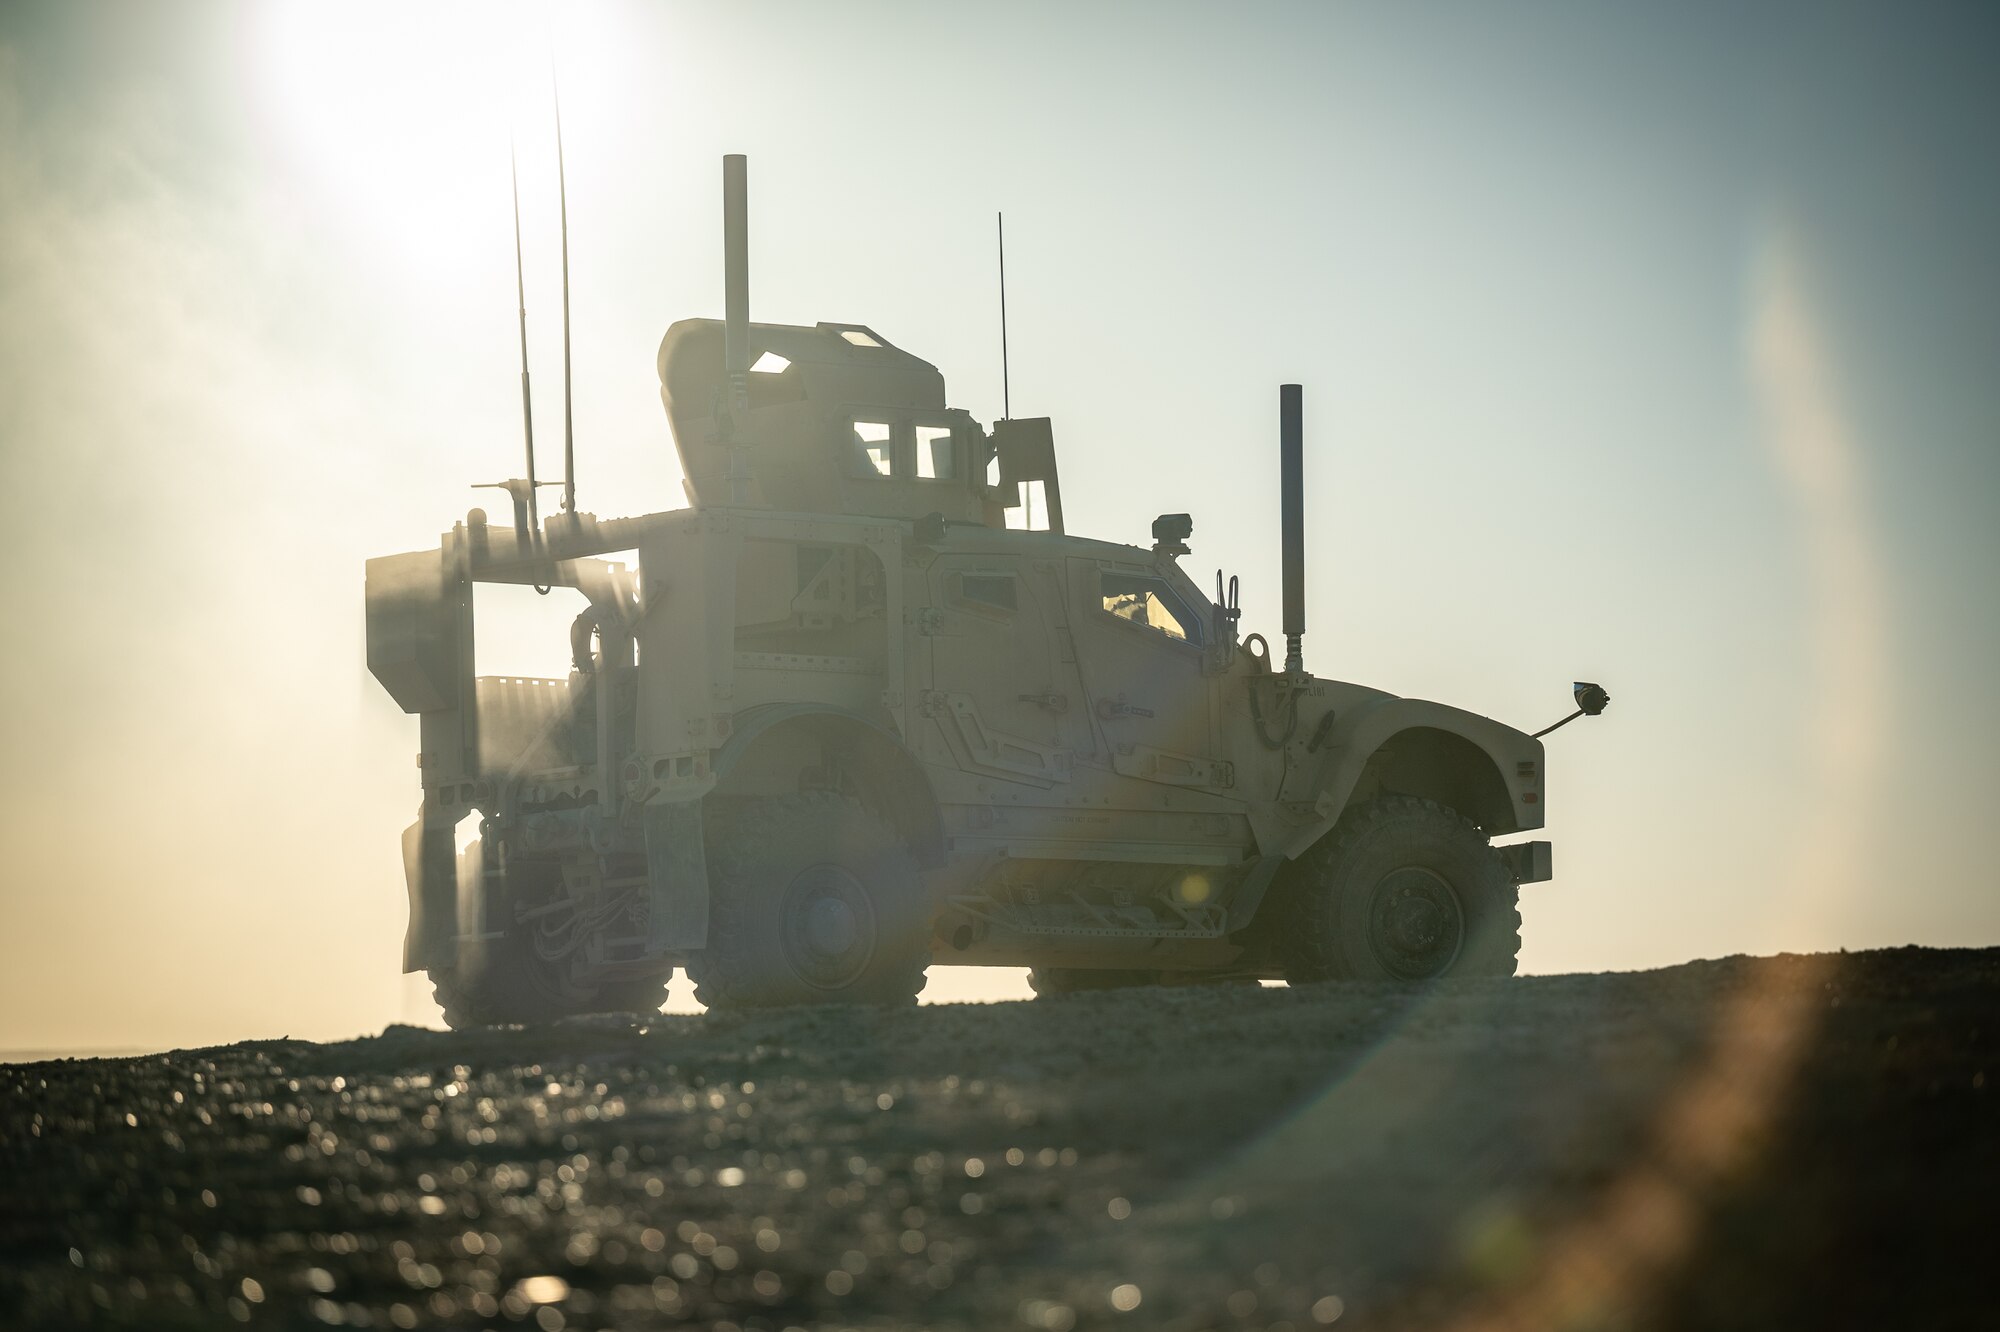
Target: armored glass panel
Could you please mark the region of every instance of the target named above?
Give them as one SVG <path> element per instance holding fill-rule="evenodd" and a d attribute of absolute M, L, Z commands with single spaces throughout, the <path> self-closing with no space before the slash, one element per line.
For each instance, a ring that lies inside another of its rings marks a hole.
<path fill-rule="evenodd" d="M 893 472 L 892 428 L 888 423 L 878 422 L 856 421 L 853 427 L 854 440 L 863 475 L 871 473 L 882 476 L 890 476 Z"/>
<path fill-rule="evenodd" d="M 1199 620 L 1164 580 L 1101 570 L 1101 604 L 1106 611 L 1130 622 L 1154 630 L 1174 639 L 1199 644 L 1202 640 Z"/>
<path fill-rule="evenodd" d="M 915 427 L 917 476 L 922 479 L 949 480 L 955 476 L 952 431 L 947 427 L 919 425 Z"/>
<path fill-rule="evenodd" d="M 1011 574 L 989 574 L 967 573 L 961 578 L 961 592 L 966 599 L 1011 611 L 1017 608 L 1015 580 Z"/>

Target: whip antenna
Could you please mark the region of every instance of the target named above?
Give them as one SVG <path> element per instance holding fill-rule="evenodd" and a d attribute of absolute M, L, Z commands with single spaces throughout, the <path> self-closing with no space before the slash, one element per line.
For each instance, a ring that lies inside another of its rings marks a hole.
<path fill-rule="evenodd" d="M 564 393 L 564 513 L 575 515 L 575 467 L 572 404 L 570 295 L 569 262 L 567 238 L 566 182 L 561 125 L 559 90 L 552 71 L 556 140 L 558 155 L 563 291 Z"/>
<path fill-rule="evenodd" d="M 526 506 L 529 523 L 528 541 L 531 547 L 539 543 L 539 524 L 536 488 L 530 381 L 525 317 L 525 297 L 518 188 L 518 167 L 515 146 L 510 138 L 510 174 L 512 181 L 513 209 L 517 264 L 517 291 L 522 370 L 521 374 L 526 471 Z"/>
<path fill-rule="evenodd" d="M 1008 366 L 1004 242 L 1004 213 L 996 213 L 999 267 L 999 284 L 1001 331 L 1001 344 L 1003 368 L 1003 419 L 1011 419 Z"/>

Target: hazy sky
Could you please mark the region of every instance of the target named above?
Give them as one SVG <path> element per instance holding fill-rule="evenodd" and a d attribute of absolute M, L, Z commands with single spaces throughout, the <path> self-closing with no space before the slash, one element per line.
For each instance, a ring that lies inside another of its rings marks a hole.
<path fill-rule="evenodd" d="M 1549 805 L 1558 879 L 1525 890 L 1526 970 L 1627 969 L 1737 952 L 2000 943 L 2000 884 L 1989 821 L 2000 742 L 2000 171 L 1999 23 L 1987 7 L 1810 3 L 1779 5 L 391 5 L 14 3 L 0 9 L 0 467 L 13 496 L 5 526 L 6 868 L 0 903 L 0 1050 L 153 1047 L 282 1034 L 327 1038 L 437 1017 L 424 983 L 397 975 L 405 907 L 397 838 L 416 808 L 415 731 L 363 667 L 362 561 L 428 544 L 520 461 L 508 132 L 520 145 L 540 438 L 560 441 L 559 291 L 548 71 L 559 71 L 568 151 L 581 507 L 609 516 L 679 506 L 679 477 L 651 365 L 669 322 L 720 312 L 719 155 L 750 154 L 753 318 L 865 322 L 941 367 L 951 401 L 987 421 L 1001 413 L 992 214 L 1007 210 L 1014 411 L 1055 418 L 1071 530 L 1142 542 L 1155 513 L 1193 511 L 1193 573 L 1239 572 L 1248 629 L 1276 630 L 1275 384 L 1306 385 L 1311 668 L 1456 703 L 1534 730 L 1564 713 L 1571 679 L 1603 680 L 1613 708 L 1550 739 Z M 509 627 L 482 602 L 486 670 L 561 671 L 565 616 Z M 931 995 L 1020 994 L 1020 975 L 937 969 Z"/>

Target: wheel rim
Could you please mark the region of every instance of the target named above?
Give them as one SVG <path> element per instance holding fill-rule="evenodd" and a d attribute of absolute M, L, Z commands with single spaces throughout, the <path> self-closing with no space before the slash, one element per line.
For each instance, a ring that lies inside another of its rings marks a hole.
<path fill-rule="evenodd" d="M 1465 916 L 1458 894 L 1448 881 L 1433 871 L 1418 867 L 1405 867 L 1390 872 L 1378 882 L 1370 903 L 1369 942 L 1377 959 L 1393 978 L 1408 980 L 1430 979 L 1443 975 L 1458 958 L 1465 941 Z"/>
<path fill-rule="evenodd" d="M 785 892 L 782 910 L 782 937 L 786 959 L 799 979 L 816 988 L 834 990 L 851 985 L 865 972 L 875 950 L 876 928 L 874 907 L 868 891 L 855 876 L 841 866 L 821 864 L 807 868 L 794 877 Z"/>

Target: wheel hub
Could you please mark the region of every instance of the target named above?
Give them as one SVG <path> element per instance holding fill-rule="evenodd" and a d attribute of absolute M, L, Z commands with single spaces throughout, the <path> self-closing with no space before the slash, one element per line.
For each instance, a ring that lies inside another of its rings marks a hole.
<path fill-rule="evenodd" d="M 853 948 L 858 940 L 858 926 L 854 910 L 848 903 L 837 898 L 823 897 L 814 902 L 808 910 L 805 928 L 808 941 L 815 952 L 835 956 L 842 954 Z"/>
<path fill-rule="evenodd" d="M 865 971 L 875 951 L 875 913 L 867 888 L 847 870 L 837 865 L 817 865 L 800 872 L 787 887 L 783 903 L 781 928 L 785 955 L 794 972 L 808 984 L 820 989 L 841 989 L 855 982 Z"/>
<path fill-rule="evenodd" d="M 1464 942 L 1465 922 L 1458 896 L 1448 881 L 1429 869 L 1407 867 L 1390 872 L 1378 883 L 1373 899 L 1370 922 L 1370 940 L 1378 958 L 1392 975 L 1400 979 L 1429 979 L 1443 974 L 1457 958 Z"/>

